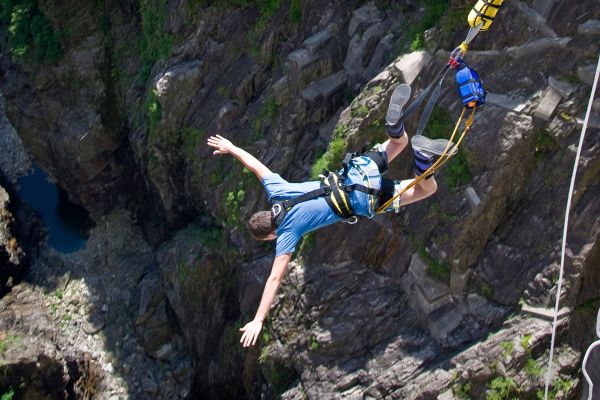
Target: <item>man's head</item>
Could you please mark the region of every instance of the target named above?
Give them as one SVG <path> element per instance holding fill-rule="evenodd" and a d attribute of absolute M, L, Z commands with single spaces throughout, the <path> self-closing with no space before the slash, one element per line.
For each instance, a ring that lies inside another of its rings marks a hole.
<path fill-rule="evenodd" d="M 249 222 L 249 227 L 250 231 L 255 239 L 260 240 L 274 240 L 276 237 L 276 228 L 270 211 L 260 211 L 255 213 L 250 217 Z"/>

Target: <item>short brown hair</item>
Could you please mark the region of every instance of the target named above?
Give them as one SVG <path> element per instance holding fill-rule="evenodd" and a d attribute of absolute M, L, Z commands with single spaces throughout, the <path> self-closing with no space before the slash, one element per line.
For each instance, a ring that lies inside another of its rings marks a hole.
<path fill-rule="evenodd" d="M 261 240 L 265 238 L 276 230 L 276 226 L 275 225 L 270 211 L 260 211 L 255 213 L 250 217 L 249 222 L 249 229 L 253 236 L 257 239 Z"/>

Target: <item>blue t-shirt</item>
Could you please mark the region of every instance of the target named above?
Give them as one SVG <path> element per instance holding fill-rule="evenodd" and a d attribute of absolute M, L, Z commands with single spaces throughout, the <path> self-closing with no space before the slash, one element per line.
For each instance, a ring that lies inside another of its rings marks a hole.
<path fill-rule="evenodd" d="M 324 197 L 319 197 L 298 204 L 289 210 L 276 232 L 276 256 L 294 252 L 297 244 L 303 235 L 312 231 L 342 220 L 329 206 Z M 267 193 L 269 202 L 275 199 L 282 200 L 296 197 L 320 187 L 320 181 L 311 181 L 299 183 L 290 183 L 277 174 L 272 174 L 263 178 L 262 182 Z M 379 189 L 381 184 L 381 177 L 374 162 L 366 157 L 360 157 L 353 160 L 345 184 L 352 184 L 357 183 Z M 374 213 L 374 197 L 358 191 L 354 191 L 349 194 L 353 209 L 357 215 L 372 217 Z"/>

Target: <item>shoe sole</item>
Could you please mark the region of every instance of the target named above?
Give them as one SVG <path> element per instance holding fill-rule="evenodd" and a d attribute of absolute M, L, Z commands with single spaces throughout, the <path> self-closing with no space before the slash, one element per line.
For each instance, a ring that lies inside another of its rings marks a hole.
<path fill-rule="evenodd" d="M 386 116 L 386 121 L 388 125 L 394 126 L 399 122 L 402 115 L 402 110 L 405 105 L 409 99 L 411 94 L 411 87 L 407 84 L 400 84 L 395 88 L 393 93 L 391 97 L 388 109 Z"/>
<path fill-rule="evenodd" d="M 448 145 L 447 143 L 452 143 L 445 139 L 430 139 L 424 136 L 420 135 L 416 135 L 411 138 L 411 144 L 414 150 L 415 150 L 435 155 L 442 155 L 447 146 L 448 146 L 448 151 L 447 155 L 453 155 L 457 153 L 458 149 L 452 144 Z"/>

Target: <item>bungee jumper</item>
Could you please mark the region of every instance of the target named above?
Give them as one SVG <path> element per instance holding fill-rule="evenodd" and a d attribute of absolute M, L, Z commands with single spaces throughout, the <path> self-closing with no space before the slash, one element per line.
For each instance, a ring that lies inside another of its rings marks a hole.
<path fill-rule="evenodd" d="M 240 341 L 245 348 L 255 344 L 297 244 L 304 234 L 340 221 L 354 224 L 361 217 L 371 218 L 378 213 L 391 212 L 398 213 L 401 206 L 423 200 L 436 192 L 438 187 L 433 174 L 455 154 L 473 123 L 476 108 L 484 104 L 486 93 L 478 74 L 466 65 L 463 58 L 478 32 L 488 30 L 504 0 L 478 0 L 468 17 L 470 28 L 465 40 L 451 52 L 450 58 L 429 86 L 423 91 L 404 109 L 411 95 L 411 87 L 406 84 L 399 84 L 393 91 L 387 111 L 385 124 L 388 140 L 363 154 L 348 153 L 342 162 L 343 168 L 336 172 L 324 171 L 320 181 L 291 183 L 274 173 L 251 154 L 220 135 L 210 136 L 206 143 L 215 149 L 213 154 L 218 155 L 230 154 L 256 175 L 263 185 L 271 205 L 271 210 L 258 212 L 252 215 L 249 221 L 249 229 L 257 240 L 276 240 L 276 252 L 270 275 L 266 281 L 258 309 L 253 320 L 240 329 L 243 333 Z M 440 94 L 443 80 L 451 69 L 456 71 L 455 78 L 459 95 L 464 107 L 449 140 L 443 139 L 432 140 L 422 135 L 434 106 Z M 410 140 L 414 155 L 414 178 L 403 180 L 386 179 L 382 177 L 388 170 L 388 166 L 408 145 L 408 136 L 404 127 L 404 120 L 414 113 L 428 95 L 431 95 L 422 113 L 416 133 Z M 468 110 L 461 135 L 456 136 Z"/>
<path fill-rule="evenodd" d="M 413 149 L 415 178 L 402 181 L 382 178 L 388 169 L 388 165 L 406 148 L 409 140 L 402 121 L 402 109 L 409 99 L 411 91 L 409 84 L 400 84 L 393 91 L 386 116 L 386 128 L 388 140 L 363 154 L 350 154 L 345 157 L 343 170 L 323 174 L 321 181 L 310 181 L 298 183 L 291 183 L 272 171 L 252 155 L 220 135 L 208 137 L 207 144 L 215 149 L 214 154 L 219 155 L 230 154 L 256 175 L 263 185 L 272 206 L 270 211 L 260 211 L 252 215 L 249 221 L 249 230 L 257 240 L 276 240 L 276 252 L 270 276 L 267 280 L 255 319 L 240 329 L 243 333 L 241 341 L 244 347 L 255 344 L 264 321 L 299 240 L 307 233 L 340 221 L 354 223 L 361 217 L 372 218 L 380 206 L 394 199 L 386 208 L 386 212 L 398 212 L 401 206 L 425 199 L 436 192 L 437 186 L 433 172 L 426 174 L 443 153 L 456 154 L 456 148 L 446 139 L 433 140 L 421 135 L 411 137 L 411 144 Z"/>

